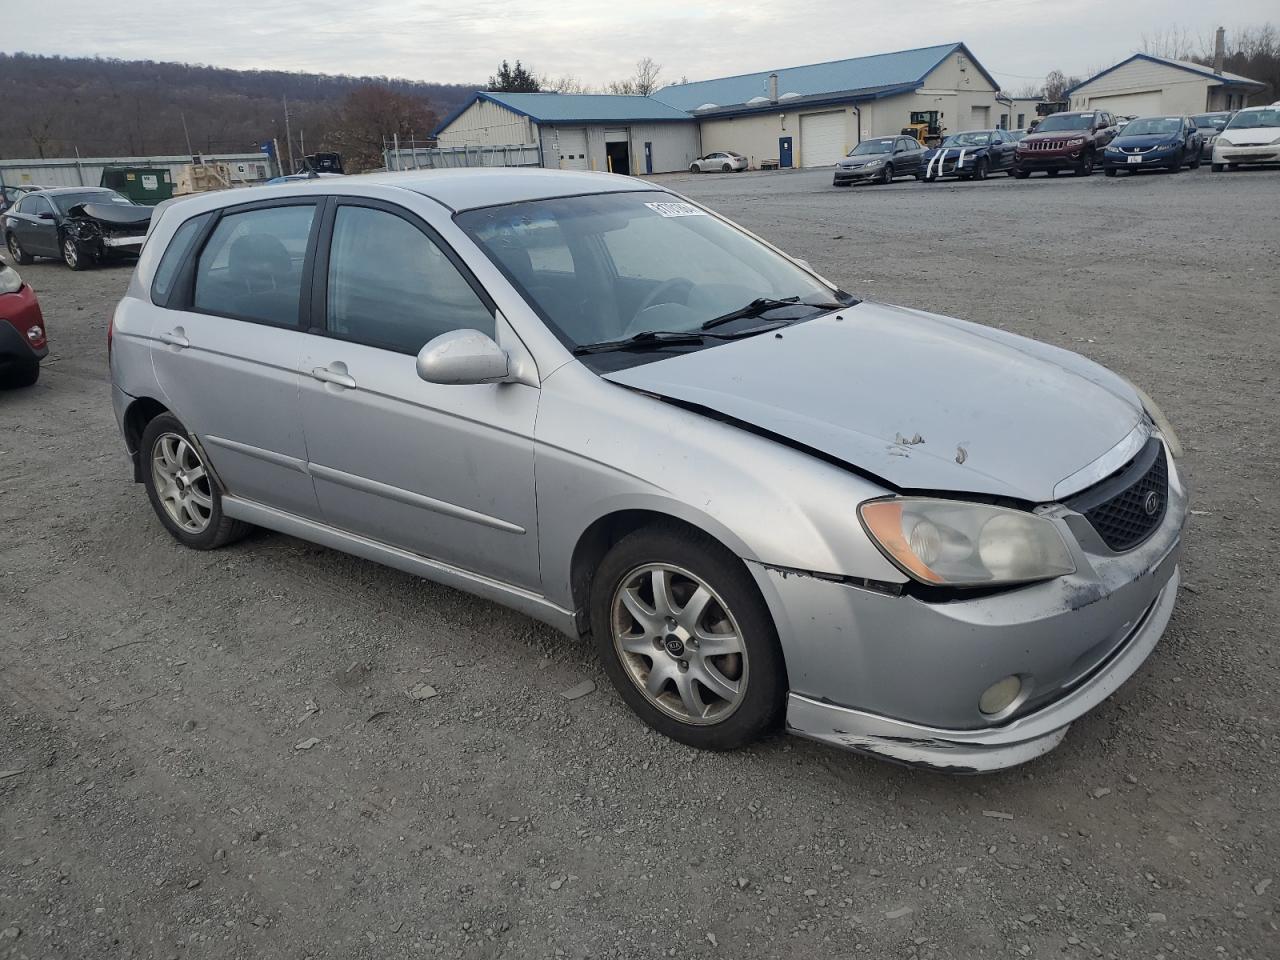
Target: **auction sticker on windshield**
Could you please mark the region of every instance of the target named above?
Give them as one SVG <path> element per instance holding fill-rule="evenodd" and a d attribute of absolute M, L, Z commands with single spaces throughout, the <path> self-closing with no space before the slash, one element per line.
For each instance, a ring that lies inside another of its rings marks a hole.
<path fill-rule="evenodd" d="M 655 211 L 661 216 L 669 218 L 691 216 L 703 216 L 707 215 L 705 211 L 689 203 L 677 202 L 646 202 L 645 206 Z"/>

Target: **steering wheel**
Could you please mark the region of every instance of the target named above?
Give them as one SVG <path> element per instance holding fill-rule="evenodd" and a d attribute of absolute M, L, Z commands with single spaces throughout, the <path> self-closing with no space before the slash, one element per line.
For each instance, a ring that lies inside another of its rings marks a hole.
<path fill-rule="evenodd" d="M 688 295 L 693 290 L 693 282 L 686 278 L 672 278 L 662 283 L 647 296 L 636 311 L 635 316 L 639 315 L 649 308 L 659 303 L 686 303 Z"/>

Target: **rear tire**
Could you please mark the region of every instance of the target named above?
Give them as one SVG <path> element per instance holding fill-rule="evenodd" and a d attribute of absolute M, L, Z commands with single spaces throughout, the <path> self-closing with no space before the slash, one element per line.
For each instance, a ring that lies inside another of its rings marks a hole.
<path fill-rule="evenodd" d="M 34 257 L 29 254 L 22 247 L 15 234 L 9 233 L 6 238 L 6 245 L 11 256 L 17 265 L 31 265 L 34 261 Z"/>
<path fill-rule="evenodd" d="M 144 429 L 139 449 L 143 482 L 154 510 L 167 531 L 184 546 L 199 550 L 216 549 L 243 538 L 251 528 L 249 524 L 225 516 L 222 506 L 222 492 L 200 449 L 177 418 L 166 412 L 151 420 Z"/>
<path fill-rule="evenodd" d="M 674 525 L 659 525 L 638 530 L 616 543 L 601 563 L 593 581 L 589 603 L 593 638 L 605 670 L 624 701 L 652 728 L 675 740 L 703 749 L 723 750 L 743 747 L 779 725 L 787 689 L 785 666 L 773 621 L 758 590 L 740 561 L 716 541 L 702 533 Z M 654 588 L 662 583 L 662 596 Z"/>
<path fill-rule="evenodd" d="M 13 388 L 23 388 L 32 386 L 36 384 L 40 375 L 40 365 L 37 361 L 17 370 L 5 378 L 0 378 L 0 387 Z"/>

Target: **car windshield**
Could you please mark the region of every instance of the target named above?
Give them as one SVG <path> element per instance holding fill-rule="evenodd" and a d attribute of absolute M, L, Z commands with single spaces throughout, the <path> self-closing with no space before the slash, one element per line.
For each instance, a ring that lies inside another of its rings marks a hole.
<path fill-rule="evenodd" d="M 65 213 L 78 204 L 93 202 L 98 203 L 116 203 L 128 205 L 132 205 L 132 201 L 113 190 L 100 190 L 63 194 L 51 194 L 49 198 L 61 213 Z"/>
<path fill-rule="evenodd" d="M 1280 108 L 1269 108 L 1265 109 L 1238 112 L 1227 125 L 1226 129 L 1244 129 L 1280 127 Z"/>
<path fill-rule="evenodd" d="M 1204 129 L 1209 128 L 1214 128 L 1226 123 L 1231 114 L 1227 113 L 1213 113 L 1197 115 L 1192 118 L 1198 128 Z"/>
<path fill-rule="evenodd" d="M 942 147 L 974 147 L 987 146 L 990 141 L 990 133 L 983 131 L 964 132 L 951 135 L 942 143 Z"/>
<path fill-rule="evenodd" d="M 880 139 L 878 140 L 868 140 L 861 143 L 848 154 L 850 156 L 859 156 L 877 154 L 886 154 L 892 152 L 894 140 L 890 139 Z"/>
<path fill-rule="evenodd" d="M 1087 130 L 1094 121 L 1095 114 L 1091 113 L 1084 114 L 1053 114 L 1043 119 L 1036 129 L 1036 133 L 1059 131 Z"/>
<path fill-rule="evenodd" d="M 838 294 L 802 268 L 736 228 L 696 206 L 662 191 L 637 191 L 548 199 L 483 208 L 458 214 L 455 219 L 514 284 L 545 321 L 570 348 L 661 332 L 698 334 L 704 324 L 764 300 L 834 301 Z M 757 312 L 714 331 L 716 336 L 733 334 L 769 323 Z M 793 320 L 820 312 L 817 307 L 788 302 L 777 318 Z"/>
<path fill-rule="evenodd" d="M 1123 129 L 1121 136 L 1137 136 L 1177 134 L 1182 128 L 1182 118 L 1172 117 L 1174 118 L 1142 118 L 1131 121 Z"/>

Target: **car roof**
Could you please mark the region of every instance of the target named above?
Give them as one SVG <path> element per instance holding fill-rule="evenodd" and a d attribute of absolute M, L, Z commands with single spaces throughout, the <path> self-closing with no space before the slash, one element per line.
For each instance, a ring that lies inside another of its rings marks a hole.
<path fill-rule="evenodd" d="M 565 196 L 662 189 L 655 185 L 629 177 L 593 171 L 550 170 L 539 168 L 461 168 L 461 169 L 364 174 L 325 182 L 335 192 L 340 192 L 353 181 L 399 187 L 427 196 L 456 211 Z"/>
<path fill-rule="evenodd" d="M 82 187 L 43 187 L 31 192 L 38 192 L 43 194 L 52 195 L 80 194 L 96 192 L 105 193 L 115 193 L 116 191 L 110 188 L 95 186 L 84 186 Z"/>

